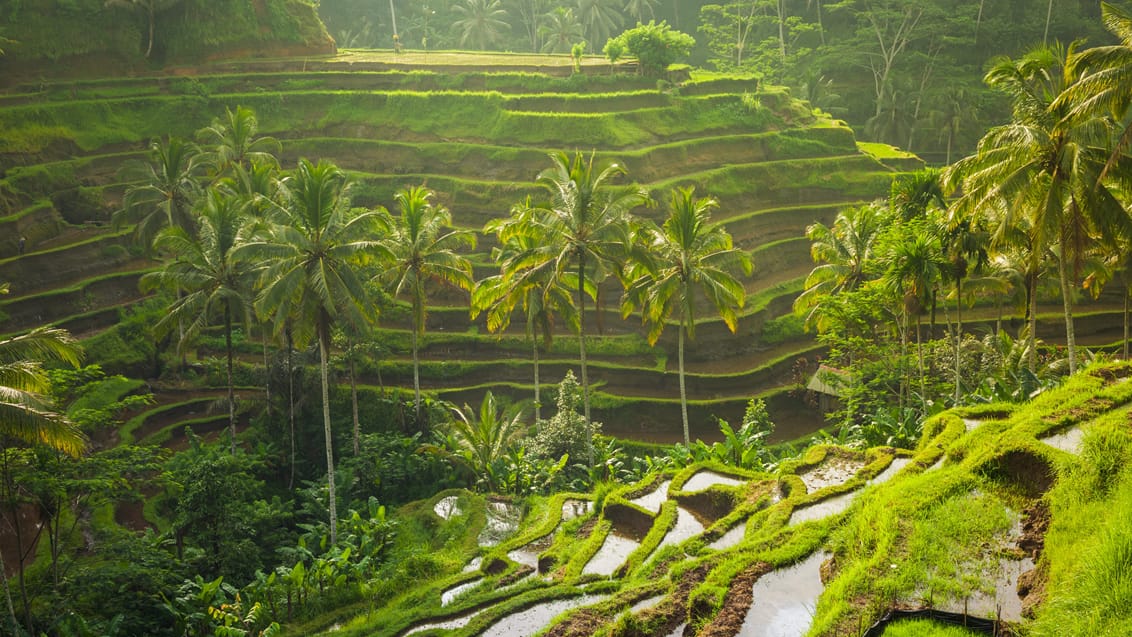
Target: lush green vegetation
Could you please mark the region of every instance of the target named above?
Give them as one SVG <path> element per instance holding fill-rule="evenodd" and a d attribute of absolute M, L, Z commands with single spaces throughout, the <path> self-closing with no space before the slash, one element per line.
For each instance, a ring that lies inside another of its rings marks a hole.
<path fill-rule="evenodd" d="M 789 79 L 808 36 L 846 44 L 847 23 L 942 19 L 927 7 L 841 5 L 827 25 L 751 13 L 749 38 L 771 23 L 784 27 L 733 64 L 743 75 L 713 75 L 672 67 L 658 83 L 617 76 L 625 52 L 655 76 L 691 39 L 653 23 L 621 35 L 607 4 L 555 11 L 561 33 L 536 32 L 531 45 L 573 43 L 566 80 L 528 73 L 296 72 L 296 61 L 271 61 L 291 71 L 57 83 L 1 95 L 4 142 L 2 269 L 20 295 L 2 306 L 21 328 L 57 320 L 84 331 L 89 366 L 81 367 L 67 335 L 52 328 L 0 339 L 0 465 L 5 633 L 60 635 L 396 634 L 454 618 L 456 635 L 476 635 L 529 606 L 582 599 L 587 607 L 561 618 L 561 632 L 619 637 L 670 633 L 683 621 L 698 635 L 732 635 L 752 602 L 752 585 L 824 562 L 826 590 L 811 582 L 812 634 L 845 634 L 869 625 L 895 604 L 936 606 L 990 616 L 981 600 L 1003 596 L 994 575 L 1003 564 L 1035 560 L 1026 585 L 1046 595 L 1024 627 L 1038 635 L 1126 633 L 1128 553 L 1130 368 L 1075 347 L 1077 321 L 1111 322 L 1112 312 L 1074 313 L 1079 294 L 1125 278 L 1128 234 L 1127 96 L 1128 14 L 1105 4 L 1106 26 L 1124 43 L 1110 48 L 1045 49 L 995 63 L 986 80 L 1012 102 L 1013 120 L 987 133 L 974 155 L 944 170 L 897 174 L 920 160 L 886 144 L 857 144 L 848 127 L 760 79 Z M 800 390 L 817 355 L 834 368 L 819 378 L 845 401 L 831 428 L 782 445 L 773 413 L 815 397 Z M 470 0 L 452 8 L 461 46 L 489 47 L 506 39 L 502 0 Z M 166 35 L 145 56 L 191 58 L 194 45 L 227 46 L 252 23 L 245 6 L 223 30 Z M 600 435 L 619 426 L 676 429 L 675 408 L 682 410 L 682 444 L 641 446 Z M 304 30 L 278 2 L 255 4 L 265 41 Z M 1066 351 L 1041 343 L 1038 302 L 1062 301 Z M 1002 300 L 1022 296 L 1017 324 L 966 336 L 970 298 L 979 323 L 1003 323 Z M 909 69 L 892 58 L 877 85 L 877 115 Z M 609 65 L 583 60 L 579 34 L 608 40 Z M 200 9 L 190 0 L 106 9 L 159 9 L 165 20 Z M 705 5 L 702 23 L 732 17 Z M 822 332 L 817 346 L 802 332 L 806 324 Z M 724 30 L 703 29 L 717 50 Z M 136 278 L 152 296 L 137 304 Z M 711 442 L 692 437 L 710 422 Z"/>

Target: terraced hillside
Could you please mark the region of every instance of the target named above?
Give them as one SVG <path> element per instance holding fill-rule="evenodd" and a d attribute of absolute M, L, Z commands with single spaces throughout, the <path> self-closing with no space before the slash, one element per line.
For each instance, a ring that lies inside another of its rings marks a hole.
<path fill-rule="evenodd" d="M 533 181 L 553 150 L 581 150 L 624 163 L 631 179 L 646 186 L 659 202 L 670 187 L 693 184 L 722 203 L 716 216 L 755 259 L 755 275 L 745 282 L 749 298 L 735 335 L 718 320 L 704 320 L 688 350 L 688 388 L 695 434 L 708 437 L 716 431 L 712 414 L 735 420 L 750 396 L 767 396 L 784 439 L 816 428 L 819 418 L 785 395 L 796 360 L 820 355 L 810 337 L 793 331 L 771 337 L 765 331 L 768 321 L 786 315 L 812 265 L 802 230 L 813 221 L 830 222 L 840 207 L 885 195 L 894 172 L 916 166 L 915 159 L 883 163 L 859 150 L 851 130 L 791 98 L 786 91 L 741 78 L 692 75 L 672 85 L 617 72 L 596 58 L 572 75 L 567 57 L 487 56 L 466 67 L 462 57 L 433 54 L 402 58 L 356 53 L 328 59 L 259 61 L 179 69 L 174 74 L 36 83 L 11 87 L 0 96 L 0 167 L 0 281 L 11 281 L 11 294 L 0 303 L 6 333 L 50 322 L 89 338 L 120 328 L 123 310 L 141 299 L 137 279 L 155 263 L 142 256 L 129 229 L 112 229 L 107 221 L 127 186 L 119 171 L 125 161 L 143 157 L 147 141 L 169 134 L 188 137 L 229 108 L 241 105 L 256 110 L 262 133 L 282 139 L 285 168 L 301 157 L 330 159 L 358 180 L 356 206 L 392 205 L 392 194 L 402 186 L 426 183 L 452 211 L 456 225 L 477 231 L 537 189 Z M 612 434 L 671 437 L 679 427 L 675 363 L 675 330 L 668 330 L 657 348 L 647 347 L 637 319 L 622 320 L 617 311 L 617 290 L 609 286 L 595 317 L 601 334 L 592 347 L 591 380 L 596 386 L 595 414 Z M 475 405 L 486 388 L 527 398 L 533 375 L 521 320 L 501 339 L 468 318 L 467 294 L 450 292 L 434 296 L 424 346 L 423 384 L 443 398 Z M 406 311 L 386 311 L 379 335 L 391 355 L 365 369 L 363 389 L 384 385 L 411 386 Z M 576 361 L 576 339 L 561 333 L 544 357 L 543 383 L 556 383 Z M 473 257 L 478 278 L 493 273 L 489 240 L 483 237 Z M 155 375 L 158 361 L 152 356 L 127 371 L 139 376 Z M 257 344 L 246 342 L 246 366 L 256 366 Z M 27 237 L 25 254 L 16 255 L 19 236 Z M 654 208 L 638 211 L 655 218 L 664 212 Z"/>
<path fill-rule="evenodd" d="M 726 637 L 737 635 L 863 635 L 879 635 L 892 610 L 908 615 L 923 609 L 980 631 L 965 634 L 1010 634 L 1008 626 L 1036 635 L 1123 635 L 1128 629 L 1125 562 L 1109 559 L 1129 545 L 1129 531 L 1121 519 L 1130 504 L 1129 410 L 1132 367 L 1125 363 L 1094 367 L 1026 405 L 951 411 L 929 420 L 915 451 L 818 446 L 770 471 L 747 471 L 724 465 L 701 464 L 651 475 L 638 483 L 595 494 L 565 494 L 525 501 L 527 507 L 462 491 L 449 491 L 399 510 L 399 524 L 431 529 L 428 567 L 404 572 L 395 587 L 375 585 L 377 602 L 337 609 L 291 633 L 345 636 L 472 635 L 688 635 Z M 390 555 L 405 556 L 422 549 L 396 544 Z"/>

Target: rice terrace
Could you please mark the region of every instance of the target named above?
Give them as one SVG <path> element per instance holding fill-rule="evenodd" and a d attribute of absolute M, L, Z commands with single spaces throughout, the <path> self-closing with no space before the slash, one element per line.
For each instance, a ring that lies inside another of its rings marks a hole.
<path fill-rule="evenodd" d="M 1132 188 L 1127 73 L 1132 55 L 1132 5 L 1108 2 L 1053 9 L 1056 2 L 904 0 L 789 3 L 682 0 L 467 0 L 367 3 L 356 0 L 17 0 L 0 3 L 0 538 L 3 593 L 0 636 L 599 636 L 604 637 L 1132 635 L 1132 363 L 1128 363 Z"/>

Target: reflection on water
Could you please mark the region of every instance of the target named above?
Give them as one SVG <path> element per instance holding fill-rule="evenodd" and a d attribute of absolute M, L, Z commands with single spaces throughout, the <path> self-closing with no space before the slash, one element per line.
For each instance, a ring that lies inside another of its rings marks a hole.
<path fill-rule="evenodd" d="M 655 514 L 659 512 L 662 504 L 667 499 L 668 489 L 672 480 L 665 480 L 658 485 L 658 487 L 648 494 L 629 501 Z"/>
<path fill-rule="evenodd" d="M 869 485 L 880 484 L 887 482 L 911 462 L 911 458 L 903 458 L 899 457 L 893 459 L 887 468 L 868 482 Z"/>
<path fill-rule="evenodd" d="M 657 606 L 665 599 L 665 595 L 658 595 L 637 602 L 630 607 L 629 611 L 632 615 Z"/>
<path fill-rule="evenodd" d="M 672 544 L 678 544 L 690 538 L 703 533 L 704 529 L 703 525 L 690 513 L 684 509 L 677 507 L 677 517 L 674 525 L 666 534 L 657 547 L 660 548 Z"/>
<path fill-rule="evenodd" d="M 494 546 L 517 530 L 521 517 L 521 508 L 510 503 L 498 502 L 488 502 L 486 506 L 486 523 L 478 538 L 478 544 L 482 547 Z"/>
<path fill-rule="evenodd" d="M 787 525 L 798 524 L 839 514 L 845 511 L 856 497 L 858 492 L 854 491 L 829 498 L 808 506 L 794 510 L 789 519 Z"/>
<path fill-rule="evenodd" d="M 743 520 L 725 533 L 715 541 L 708 545 L 710 549 L 723 550 L 736 546 L 745 536 L 747 520 Z"/>
<path fill-rule="evenodd" d="M 571 499 L 564 501 L 562 508 L 562 514 L 561 519 L 565 521 L 584 516 L 593 511 L 593 502 L 588 500 L 581 500 Z"/>
<path fill-rule="evenodd" d="M 1066 452 L 1074 454 L 1080 454 L 1084 435 L 1083 430 L 1079 427 L 1075 427 L 1062 433 L 1039 439 L 1044 443 Z"/>
<path fill-rule="evenodd" d="M 546 602 L 506 616 L 489 627 L 482 633 L 482 637 L 528 637 L 544 630 L 554 618 L 568 610 L 595 603 L 609 597 L 608 595 L 582 595 L 574 598 Z"/>
<path fill-rule="evenodd" d="M 686 492 L 696 492 L 704 490 L 716 485 L 733 486 L 743 485 L 745 481 L 710 471 L 703 470 L 696 473 L 688 480 L 683 485 L 682 490 Z"/>
<path fill-rule="evenodd" d="M 839 485 L 843 484 L 855 475 L 864 465 L 863 461 L 848 459 L 835 456 L 828 458 L 819 465 L 804 472 L 799 475 L 806 487 L 808 492 L 813 492 L 826 487 Z"/>
<path fill-rule="evenodd" d="M 441 600 L 441 606 L 447 606 L 457 598 L 466 592 L 478 586 L 482 582 L 482 578 L 477 578 L 451 588 L 442 593 Z"/>
<path fill-rule="evenodd" d="M 801 637 L 809 630 L 818 598 L 824 589 L 820 576 L 820 566 L 828 557 L 827 553 L 815 552 L 803 561 L 790 567 L 779 569 L 763 576 L 754 584 L 752 603 L 743 625 L 737 634 L 740 637 Z"/>
<path fill-rule="evenodd" d="M 626 558 L 639 547 L 639 542 L 616 534 L 612 531 L 606 538 L 601 548 L 586 565 L 583 570 L 583 574 L 594 574 L 606 576 L 612 575 L 621 564 L 625 562 Z"/>
<path fill-rule="evenodd" d="M 452 517 L 459 516 L 462 512 L 458 505 L 458 500 L 457 496 L 448 496 L 438 501 L 434 506 L 434 511 L 436 515 L 446 520 Z"/>

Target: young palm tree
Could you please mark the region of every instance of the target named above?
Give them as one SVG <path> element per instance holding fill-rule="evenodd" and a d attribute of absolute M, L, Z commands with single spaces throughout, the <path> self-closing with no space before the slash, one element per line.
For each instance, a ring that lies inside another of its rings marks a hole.
<path fill-rule="evenodd" d="M 284 183 L 282 219 L 265 236 L 248 242 L 236 250 L 235 259 L 262 263 L 260 282 L 262 289 L 255 302 L 260 315 L 270 316 L 277 332 L 292 328 L 302 343 L 313 337 L 319 345 L 323 419 L 326 451 L 331 543 L 337 541 L 337 521 L 333 443 L 330 418 L 328 365 L 332 324 L 342 318 L 360 325 L 372 317 L 357 265 L 375 246 L 373 239 L 378 214 L 372 212 L 352 213 L 349 208 L 349 185 L 346 175 L 334 165 L 320 161 L 316 166 L 303 158 L 294 173 Z"/>
<path fill-rule="evenodd" d="M 453 419 L 449 426 L 450 441 L 454 444 L 457 457 L 472 471 L 488 490 L 494 492 L 499 487 L 493 469 L 498 462 L 506 457 L 509 452 L 526 433 L 527 429 L 523 423 L 521 409 L 503 410 L 499 408 L 492 392 L 488 391 L 483 398 L 478 414 L 466 404 L 463 409 L 452 408 Z"/>
<path fill-rule="evenodd" d="M 584 38 L 583 28 L 572 8 L 559 6 L 543 17 L 537 31 L 542 41 L 540 52 L 545 53 L 565 53 L 570 51 L 572 46 Z"/>
<path fill-rule="evenodd" d="M 538 207 L 529 207 L 519 212 L 515 222 L 499 237 L 505 243 L 512 234 L 528 234 L 538 238 L 539 247 L 527 253 L 513 265 L 517 271 L 548 266 L 554 271 L 553 278 L 574 284 L 577 295 L 581 376 L 585 419 L 590 422 L 590 407 L 585 342 L 585 297 L 588 279 L 594 283 L 590 290 L 597 289 L 593 275 L 602 265 L 620 260 L 630 242 L 631 209 L 651 202 L 644 188 L 613 189 L 612 179 L 625 171 L 616 162 L 596 171 L 593 155 L 587 161 L 580 152 L 572 158 L 559 151 L 550 155 L 552 166 L 539 174 L 538 183 L 548 192 L 549 200 Z"/>
<path fill-rule="evenodd" d="M 864 267 L 873 256 L 876 242 L 884 225 L 885 209 L 879 201 L 862 206 L 847 208 L 839 213 L 831 228 L 817 222 L 806 228 L 806 236 L 812 241 L 811 256 L 816 265 L 806 279 L 803 292 L 794 302 L 794 313 L 806 315 L 806 324 L 823 330 L 821 309 L 823 300 L 842 292 L 854 290 L 870 278 Z"/>
<path fill-rule="evenodd" d="M 1073 56 L 1073 49 L 1039 48 L 1016 60 L 1000 60 L 987 74 L 986 83 L 1008 94 L 1014 106 L 1013 121 L 988 132 L 979 143 L 976 154 L 960 161 L 951 168 L 951 182 L 962 186 L 965 193 L 958 204 L 969 210 L 998 209 L 1006 213 L 1000 224 L 1015 226 L 1022 224 L 1018 217 L 1025 217 L 1032 234 L 1029 242 L 1038 253 L 1049 249 L 1057 256 L 1059 280 L 1062 292 L 1070 373 L 1076 372 L 1076 347 L 1073 323 L 1073 294 L 1084 251 L 1095 236 L 1126 233 L 1130 222 L 1126 211 L 1101 178 L 1110 155 L 1104 144 L 1111 137 L 1103 119 L 1073 120 L 1069 101 L 1055 99 L 1076 81 L 1072 67 L 1065 62 Z M 995 206 L 992 200 L 1001 199 L 1004 205 Z"/>
<path fill-rule="evenodd" d="M 215 178 L 230 176 L 237 168 L 248 170 L 255 164 L 263 166 L 278 166 L 276 155 L 282 149 L 279 141 L 272 137 L 257 137 L 258 129 L 258 121 L 253 109 L 237 106 L 235 110 L 227 109 L 223 120 L 217 118 L 207 127 L 197 132 L 198 141 L 207 149 L 202 156 L 202 160 Z"/>
<path fill-rule="evenodd" d="M 165 335 L 178 326 L 182 327 L 178 347 L 183 351 L 201 330 L 207 328 L 215 311 L 221 312 L 225 337 L 227 395 L 231 452 L 235 454 L 236 432 L 233 366 L 232 329 L 233 320 L 248 323 L 251 306 L 250 264 L 233 259 L 233 254 L 244 238 L 240 233 L 245 221 L 245 201 L 234 193 L 221 188 L 213 188 L 205 198 L 197 217 L 198 232 L 195 237 L 179 227 L 167 228 L 158 236 L 156 245 L 174 257 L 160 269 L 142 276 L 142 289 L 169 288 L 184 292 L 171 305 L 168 312 L 154 327 L 158 334 Z"/>
<path fill-rule="evenodd" d="M 747 252 L 733 248 L 731 237 L 722 226 L 710 224 L 710 213 L 719 203 L 712 197 L 695 198 L 694 187 L 675 189 L 671 194 L 670 213 L 660 228 L 646 221 L 640 230 L 643 248 L 636 261 L 636 276 L 627 287 L 621 311 L 626 318 L 636 307 L 641 309 L 643 322 L 649 325 L 648 339 L 650 344 L 656 344 L 669 318 L 675 313 L 678 317 L 678 368 L 684 440 L 686 446 L 690 445 L 684 365 L 685 334 L 690 341 L 695 339 L 697 295 L 703 295 L 733 333 L 737 327 L 736 309 L 745 305 L 745 291 L 742 285 L 730 272 L 736 268 L 749 276 L 752 270 L 751 257 Z"/>
<path fill-rule="evenodd" d="M 116 228 L 129 224 L 136 224 L 136 235 L 145 250 L 150 250 L 155 237 L 163 227 L 182 227 L 192 233 L 195 228 L 191 210 L 201 190 L 197 180 L 201 168 L 199 152 L 194 145 L 176 137 L 170 137 L 165 141 L 157 140 L 151 143 L 149 162 L 131 162 L 125 166 L 124 177 L 131 183 L 124 195 L 122 208 L 112 215 L 112 223 Z"/>
<path fill-rule="evenodd" d="M 534 376 L 534 405 L 536 422 L 541 420 L 541 408 L 539 362 L 539 336 L 546 347 L 551 344 L 554 315 L 560 315 L 567 327 L 573 331 L 578 330 L 578 316 L 570 297 L 571 293 L 554 274 L 548 263 L 540 267 L 523 270 L 517 267 L 526 254 L 539 247 L 538 237 L 525 234 L 510 234 L 502 246 L 492 249 L 493 261 L 500 264 L 501 274 L 486 278 L 477 284 L 472 294 L 472 319 L 482 312 L 487 312 L 487 326 L 490 332 L 500 332 L 507 329 L 515 309 L 522 306 L 525 316 L 526 335 L 531 339 Z M 506 235 L 506 225 L 514 220 L 510 218 L 489 223 L 484 232 Z"/>
<path fill-rule="evenodd" d="M 419 419 L 421 404 L 418 337 L 424 333 L 427 307 L 427 289 L 432 282 L 447 284 L 465 290 L 470 290 L 474 284 L 472 267 L 468 259 L 457 252 L 461 249 L 475 246 L 475 235 L 469 230 L 451 230 L 451 215 L 446 207 L 431 204 L 433 192 L 422 185 L 399 190 L 395 196 L 400 213 L 395 219 L 386 211 L 381 212 L 382 223 L 388 235 L 381 241 L 382 252 L 378 259 L 388 266 L 379 276 L 380 280 L 389 286 L 393 296 L 408 296 L 412 307 L 411 345 L 413 362 L 415 416 Z"/>

